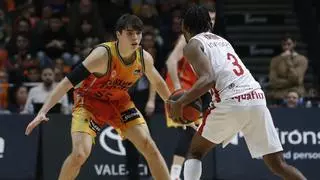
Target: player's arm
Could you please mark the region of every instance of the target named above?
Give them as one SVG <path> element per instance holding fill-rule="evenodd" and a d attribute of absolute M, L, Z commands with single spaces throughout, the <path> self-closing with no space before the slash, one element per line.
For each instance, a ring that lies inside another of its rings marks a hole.
<path fill-rule="evenodd" d="M 204 94 L 210 90 L 215 84 L 213 77 L 213 72 L 211 63 L 207 56 L 204 54 L 203 50 L 203 46 L 198 40 L 194 39 L 193 38 L 186 46 L 183 51 L 184 55 L 187 59 L 194 69 L 198 76 L 198 80 L 195 83 L 190 90 L 186 91 L 186 92 L 182 97 L 177 100 L 177 103 L 181 104 L 182 106 L 190 103 L 197 99 Z"/>
<path fill-rule="evenodd" d="M 72 88 L 88 77 L 91 73 L 100 73 L 102 74 L 106 72 L 107 63 L 108 58 L 105 58 L 109 56 L 108 55 L 106 48 L 102 47 L 97 47 L 97 48 L 93 50 L 87 58 L 81 63 L 71 72 L 60 82 L 58 84 L 49 96 L 40 111 L 42 113 L 46 114 L 64 95 Z"/>
<path fill-rule="evenodd" d="M 178 62 L 183 56 L 183 48 L 185 47 L 186 43 L 186 41 L 183 35 L 181 35 L 173 50 L 170 54 L 166 62 L 168 73 L 173 83 L 175 89 L 181 89 L 181 86 L 178 75 Z"/>
<path fill-rule="evenodd" d="M 156 95 L 156 91 L 151 83 L 149 83 L 149 93 L 148 100 L 145 107 L 145 112 L 147 116 L 151 116 L 154 112 L 155 108 Z"/>
<path fill-rule="evenodd" d="M 153 59 L 151 55 L 148 52 L 144 51 L 143 52 L 144 59 L 145 65 L 145 72 L 146 76 L 151 84 L 151 85 L 157 92 L 164 101 L 166 101 L 170 95 L 170 92 L 164 80 L 156 69 L 153 64 Z"/>
<path fill-rule="evenodd" d="M 25 134 L 29 135 L 35 127 L 39 125 L 43 121 L 47 121 L 46 113 L 67 93 L 70 89 L 78 84 L 85 79 L 92 73 L 96 73 L 103 74 L 107 72 L 107 65 L 109 60 L 108 58 L 108 54 L 107 50 L 103 47 L 98 47 L 92 51 L 88 57 L 71 72 L 61 81 L 58 84 L 47 98 L 44 104 L 35 119 L 28 124 Z"/>

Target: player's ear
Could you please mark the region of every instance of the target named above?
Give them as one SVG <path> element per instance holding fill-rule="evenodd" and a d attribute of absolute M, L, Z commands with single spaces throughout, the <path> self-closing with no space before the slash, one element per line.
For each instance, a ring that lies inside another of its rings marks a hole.
<path fill-rule="evenodd" d="M 118 39 L 119 38 L 121 34 L 119 31 L 116 31 L 116 35 Z"/>

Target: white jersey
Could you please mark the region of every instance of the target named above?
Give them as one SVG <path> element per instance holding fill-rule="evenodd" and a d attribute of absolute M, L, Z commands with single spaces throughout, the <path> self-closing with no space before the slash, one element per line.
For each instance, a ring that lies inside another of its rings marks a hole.
<path fill-rule="evenodd" d="M 201 33 L 191 38 L 190 40 L 195 39 L 201 42 L 204 48 L 204 52 L 211 62 L 212 67 L 214 74 L 215 86 L 212 90 L 213 100 L 217 103 L 224 100 L 244 94 L 248 93 L 256 89 L 261 89 L 260 85 L 253 77 L 249 71 L 238 56 L 229 42 L 223 38 L 209 32 Z"/>

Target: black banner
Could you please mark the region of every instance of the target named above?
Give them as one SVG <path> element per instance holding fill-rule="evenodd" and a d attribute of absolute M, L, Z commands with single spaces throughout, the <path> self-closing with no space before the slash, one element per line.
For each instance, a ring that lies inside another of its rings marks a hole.
<path fill-rule="evenodd" d="M 81 169 L 78 179 L 81 180 L 93 179 L 97 180 L 104 179 L 116 180 L 127 179 L 126 155 L 126 151 L 123 142 L 121 138 L 111 126 L 106 126 L 96 138 L 91 154 L 87 161 Z M 58 176 L 64 160 L 71 151 L 71 137 L 70 135 L 71 117 L 56 115 L 50 116 L 50 121 L 42 126 L 43 166 L 43 180 L 56 180 Z M 161 113 L 153 117 L 148 124 L 154 140 L 165 159 L 169 167 L 171 166 L 174 149 L 177 143 L 177 130 L 174 128 L 166 128 L 164 117 Z M 203 179 L 213 179 L 213 159 L 214 155 L 210 153 L 205 161 Z M 142 156 L 139 165 L 139 173 L 144 180 L 150 178 L 150 173 L 146 162 Z"/>
<path fill-rule="evenodd" d="M 27 124 L 34 116 L 6 115 L 0 115 L 0 180 L 16 179 L 23 180 L 33 180 L 37 178 L 43 180 L 56 180 L 58 176 L 64 160 L 71 151 L 71 135 L 70 131 L 71 117 L 62 115 L 50 115 L 48 122 L 43 124 L 28 137 L 23 134 Z M 315 180 L 319 179 L 318 170 L 320 166 L 320 120 L 319 122 L 320 113 L 319 109 L 271 109 L 275 124 L 278 130 L 279 136 L 285 150 L 284 156 L 288 163 L 293 165 L 303 172 L 307 176 L 308 180 Z M 241 133 L 227 147 L 223 149 L 219 147 L 214 151 L 211 152 L 204 158 L 202 179 L 209 180 L 217 179 L 232 180 L 244 179 L 247 180 L 275 180 L 280 179 L 273 175 L 266 167 L 261 159 L 253 159 L 252 160 Z M 81 169 L 78 180 L 96 179 L 112 179 L 116 180 L 127 179 L 126 151 L 122 140 L 111 127 L 105 127 L 95 140 L 95 144 L 88 160 Z M 166 128 L 163 114 L 156 114 L 148 123 L 152 136 L 165 159 L 169 168 L 171 167 L 173 153 L 178 141 L 178 131 L 174 128 Z M 141 156 L 139 168 L 141 179 L 146 179 L 150 178 L 150 173 L 146 163 Z"/>
<path fill-rule="evenodd" d="M 28 180 L 35 179 L 36 175 L 36 171 L 38 148 L 38 141 L 39 133 L 37 129 L 28 137 L 24 135 L 25 129 L 27 125 L 33 117 L 31 116 L 7 115 L 1 115 L 0 118 L 0 180 L 14 180 L 12 179 L 21 180 Z"/>

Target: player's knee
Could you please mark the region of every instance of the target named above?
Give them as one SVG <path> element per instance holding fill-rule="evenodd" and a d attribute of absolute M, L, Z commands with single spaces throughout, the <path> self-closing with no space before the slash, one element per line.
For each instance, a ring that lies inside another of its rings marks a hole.
<path fill-rule="evenodd" d="M 86 161 L 89 156 L 89 154 L 90 152 L 83 150 L 74 150 L 71 155 L 72 161 L 75 166 L 81 166 Z"/>

